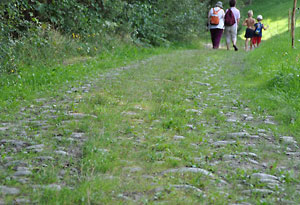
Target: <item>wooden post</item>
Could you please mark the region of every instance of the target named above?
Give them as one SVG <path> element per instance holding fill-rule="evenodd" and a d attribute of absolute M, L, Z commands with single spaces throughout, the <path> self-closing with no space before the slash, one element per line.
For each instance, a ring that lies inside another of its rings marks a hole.
<path fill-rule="evenodd" d="M 296 17 L 295 19 L 296 14 L 297 0 L 294 0 L 294 4 L 293 8 L 292 17 L 291 27 L 292 35 L 292 48 L 295 48 L 295 21 Z"/>

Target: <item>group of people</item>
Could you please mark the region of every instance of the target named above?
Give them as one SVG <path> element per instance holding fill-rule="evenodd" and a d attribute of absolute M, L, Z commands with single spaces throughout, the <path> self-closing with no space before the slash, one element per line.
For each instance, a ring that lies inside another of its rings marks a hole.
<path fill-rule="evenodd" d="M 253 46 L 256 47 L 258 47 L 261 42 L 262 34 L 262 30 L 266 30 L 268 27 L 269 26 L 264 26 L 262 23 L 263 18 L 262 15 L 258 15 L 256 21 L 257 19 L 257 23 L 253 17 L 253 11 L 251 10 L 248 11 L 248 16 L 243 23 L 244 26 L 248 26 L 247 27 L 245 35 L 246 40 L 245 43 L 245 50 L 248 51 L 249 47 L 249 39 L 250 41 L 250 50 L 252 50 Z"/>
<path fill-rule="evenodd" d="M 210 30 L 213 47 L 213 49 L 218 49 L 220 44 L 221 39 L 225 28 L 227 50 L 230 50 L 231 43 L 235 51 L 238 51 L 237 44 L 237 35 L 238 27 L 240 20 L 240 11 L 236 7 L 236 0 L 230 0 L 229 3 L 230 8 L 225 11 L 223 9 L 223 5 L 221 1 L 217 2 L 215 7 L 211 8 L 208 14 L 208 25 Z M 257 23 L 253 17 L 253 11 L 248 11 L 248 17 L 243 23 L 244 26 L 247 26 L 245 37 L 246 39 L 245 45 L 245 49 L 248 50 L 249 44 L 250 39 L 250 50 L 253 46 L 257 46 L 261 43 L 262 31 L 268 29 L 261 23 L 262 19 L 263 19 L 261 15 L 257 16 Z"/>

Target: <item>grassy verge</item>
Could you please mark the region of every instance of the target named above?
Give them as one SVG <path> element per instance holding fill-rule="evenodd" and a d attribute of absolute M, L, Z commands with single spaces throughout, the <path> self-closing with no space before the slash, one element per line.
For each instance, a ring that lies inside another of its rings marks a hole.
<path fill-rule="evenodd" d="M 296 30 L 296 49 L 291 49 L 291 39 L 290 34 L 287 30 L 287 19 L 288 9 L 292 7 L 292 2 L 270 1 L 263 4 L 259 1 L 255 1 L 248 9 L 253 9 L 255 14 L 262 14 L 265 18 L 264 23 L 270 25 L 270 29 L 263 32 L 264 40 L 259 48 L 247 55 L 244 62 L 244 68 L 236 80 L 242 85 L 242 90 L 246 90 L 245 95 L 247 99 L 253 99 L 253 105 L 258 113 L 266 111 L 274 115 L 281 125 L 283 132 L 288 132 L 292 135 L 297 136 L 299 141 L 300 121 L 300 109 L 299 105 L 300 97 L 299 58 L 299 53 L 300 45 L 299 40 L 300 32 L 298 28 Z"/>
<path fill-rule="evenodd" d="M 249 5 L 246 7 L 242 9 L 242 19 L 243 19 L 247 18 L 247 14 L 248 10 L 253 10 L 255 19 L 258 15 L 262 15 L 264 19 L 263 23 L 270 26 L 268 30 L 269 31 L 264 32 L 262 40 L 267 40 L 277 35 L 279 35 L 285 33 L 288 29 L 288 19 L 289 11 L 293 6 L 293 1 L 285 1 L 275 0 L 264 2 L 262 3 L 261 1 L 257 0 L 253 0 L 251 5 Z M 244 36 L 244 32 L 243 31 L 241 35 L 242 39 Z M 297 18 L 297 23 L 299 26 L 299 18 Z"/>
<path fill-rule="evenodd" d="M 0 113 L 4 119 L 4 115 L 17 110 L 22 103 L 23 107 L 35 98 L 51 95 L 55 95 L 55 92 L 60 92 L 62 87 L 67 86 L 76 86 L 76 83 L 86 77 L 92 76 L 97 72 L 111 68 L 123 66 L 128 64 L 151 56 L 169 52 L 174 49 L 179 49 L 184 47 L 181 45 L 176 45 L 172 47 L 151 48 L 141 47 L 117 39 L 106 42 L 101 45 L 97 44 L 98 39 L 94 38 L 90 44 L 84 43 L 76 39 L 70 39 L 60 36 L 61 40 L 55 39 L 62 42 L 57 43 L 49 48 L 47 46 L 40 48 L 35 45 L 30 45 L 29 41 L 19 48 L 18 59 L 22 59 L 18 66 L 18 70 L 11 70 L 10 73 L 2 73 L 0 77 L 0 85 L 1 89 L 0 98 Z M 94 53 L 89 53 L 83 50 L 86 45 L 93 47 Z"/>

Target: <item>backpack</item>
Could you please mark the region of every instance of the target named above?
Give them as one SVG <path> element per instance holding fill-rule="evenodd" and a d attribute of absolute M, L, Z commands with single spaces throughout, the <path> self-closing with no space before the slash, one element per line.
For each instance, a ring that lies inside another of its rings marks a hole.
<path fill-rule="evenodd" d="M 260 35 L 262 28 L 262 24 L 261 23 L 257 23 L 255 27 L 255 33 L 256 35 Z"/>
<path fill-rule="evenodd" d="M 233 26 L 236 22 L 235 17 L 231 9 L 228 9 L 225 15 L 225 26 Z"/>
<path fill-rule="evenodd" d="M 210 24 L 213 25 L 218 25 L 220 21 L 218 14 L 219 10 L 220 11 L 222 10 L 220 9 L 217 11 L 215 11 L 214 7 L 213 9 L 213 13 L 210 17 Z"/>

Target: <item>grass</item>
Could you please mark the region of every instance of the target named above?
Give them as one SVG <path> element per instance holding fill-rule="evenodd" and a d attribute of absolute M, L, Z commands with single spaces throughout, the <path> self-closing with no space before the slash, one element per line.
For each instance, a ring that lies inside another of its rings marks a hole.
<path fill-rule="evenodd" d="M 260 48 L 248 54 L 244 62 L 246 69 L 244 69 L 238 77 L 237 81 L 239 81 L 248 94 L 246 94 L 247 98 L 255 100 L 252 102 L 256 107 L 258 112 L 265 111 L 270 112 L 275 116 L 278 121 L 282 123 L 284 132 L 288 132 L 299 139 L 300 124 L 299 123 L 299 87 L 300 83 L 299 72 L 299 47 L 300 45 L 298 41 L 300 33 L 299 29 L 296 28 L 296 49 L 291 49 L 291 41 L 290 34 L 287 30 L 287 19 L 288 9 L 292 7 L 292 2 L 273 1 L 269 1 L 263 4 L 257 0 L 248 8 L 253 10 L 255 14 L 261 14 L 265 16 L 266 24 L 270 24 L 270 29 L 263 32 L 264 40 Z"/>
<path fill-rule="evenodd" d="M 55 157 L 55 162 L 45 162 L 42 168 L 34 159 L 41 154 L 20 152 L 14 158 L 29 162 L 35 173 L 29 178 L 33 185 L 62 184 L 62 191 L 57 191 L 50 188 L 32 190 L 31 184 L 25 185 L 10 177 L 14 172 L 14 166 L 7 172 L 0 172 L 0 182 L 6 185 L 20 187 L 25 196 L 40 204 L 155 204 L 159 203 L 172 204 L 197 204 L 202 203 L 213 204 L 236 203 L 271 204 L 292 201 L 299 203 L 298 187 L 300 176 L 295 168 L 299 167 L 299 161 L 284 155 L 289 146 L 281 143 L 279 139 L 283 134 L 293 135 L 299 142 L 299 103 L 298 48 L 294 50 L 286 43 L 289 39 L 289 34 L 283 32 L 264 41 L 260 47 L 252 52 L 234 52 L 206 50 L 198 45 L 185 47 L 181 46 L 172 48 L 141 48 L 131 45 L 119 43 L 90 58 L 80 57 L 67 59 L 59 65 L 23 67 L 15 75 L 1 76 L 1 120 L 11 122 L 15 121 L 15 117 L 31 119 L 22 123 L 27 136 L 37 144 L 43 143 L 46 147 L 42 154 Z M 274 175 L 280 178 L 280 185 L 285 188 L 284 194 L 277 188 L 273 194 L 253 193 L 248 197 L 242 191 L 258 188 L 268 188 L 268 185 L 250 177 L 254 173 L 260 172 Z M 265 11 L 272 29 L 281 18 L 275 17 L 281 8 L 289 8 L 287 3 L 276 6 L 279 1 L 265 2 L 254 1 L 253 7 L 255 13 Z M 238 137 L 229 139 L 236 142 L 225 146 L 214 146 L 213 141 L 228 140 L 229 133 L 246 131 L 253 135 L 259 135 L 258 129 L 263 129 L 274 138 L 256 142 Z M 201 168 L 213 173 L 213 177 L 197 173 L 161 173 L 166 170 L 183 167 Z M 239 122 L 231 124 L 226 121 L 232 112 L 239 118 L 245 114 L 254 116 L 258 120 L 251 123 Z M 265 168 L 251 164 L 248 157 L 238 155 L 243 152 L 252 152 L 258 155 L 258 161 L 265 164 Z M 266 125 L 261 122 L 267 115 L 274 115 L 280 125 Z M 84 134 L 86 141 L 82 144 L 69 140 L 74 133 Z M 52 152 L 59 149 L 77 153 L 76 157 L 60 156 Z M 0 137 L 11 136 L 15 139 L 22 139 L 22 135 L 15 130 Z M 223 159 L 226 155 L 237 155 L 233 162 L 238 162 L 235 166 Z M 87 82 L 93 83 L 93 87 L 87 94 L 80 87 L 85 87 Z M 54 117 L 48 113 L 43 113 L 43 106 L 55 110 Z M 190 185 L 193 189 L 182 189 L 173 185 Z M 70 112 L 84 115 L 80 118 L 67 115 Z M 2 196 L 8 202 L 14 200 L 15 196 Z M 47 128 L 39 124 L 46 120 Z M 230 185 L 224 185 L 221 180 L 226 180 Z M 76 91 L 65 94 L 73 87 Z M 24 107 L 24 111 L 16 112 L 20 107 Z M 129 69 L 115 69 L 124 66 Z M 176 140 L 174 136 L 184 136 Z M 75 152 L 79 146 L 81 151 Z M 13 151 L 6 154 L 13 155 Z M 1 155 L 4 160 L 7 156 Z M 269 12 L 271 6 L 274 10 Z"/>
<path fill-rule="evenodd" d="M 67 86 L 75 86 L 74 84 L 83 77 L 91 76 L 100 69 L 104 71 L 110 68 L 123 66 L 133 61 L 137 61 L 153 55 L 157 55 L 160 53 L 169 52 L 167 48 L 147 48 L 139 47 L 126 43 L 122 43 L 117 39 L 109 44 L 99 52 L 97 56 L 93 56 L 87 55 L 80 57 L 80 53 L 75 52 L 74 57 L 69 54 L 81 44 L 77 44 L 67 39 L 62 39 L 68 41 L 63 43 L 57 43 L 56 48 L 59 52 L 63 52 L 65 48 L 58 48 L 67 44 L 70 50 L 66 52 L 66 54 L 59 53 L 54 55 L 51 49 L 45 49 L 44 54 L 40 54 L 39 51 L 33 51 L 28 59 L 23 59 L 21 64 L 25 64 L 19 66 L 17 71 L 13 70 L 9 73 L 2 73 L 0 77 L 0 84 L 1 88 L 0 99 L 0 113 L 4 114 L 10 111 L 14 112 L 19 109 L 20 104 L 24 105 L 35 98 L 46 96 L 56 91 L 60 92 L 59 88 L 67 84 Z M 22 48 L 27 55 L 28 50 L 34 50 L 34 45 L 33 48 L 28 47 Z M 41 56 L 48 55 L 49 60 Z M 26 56 L 21 57 L 22 54 L 19 53 L 21 59 Z M 59 35 L 55 33 L 52 35 Z"/>
<path fill-rule="evenodd" d="M 260 171 L 255 169 L 233 169 L 225 162 L 213 164 L 226 154 L 238 153 L 244 151 L 262 153 L 262 160 L 271 161 L 274 168 L 267 173 L 279 176 L 283 175 L 290 182 L 286 184 L 289 190 L 286 197 L 274 194 L 266 197 L 259 193 L 251 196 L 246 202 L 261 203 L 264 196 L 264 203 L 271 203 L 275 196 L 295 200 L 293 185 L 297 182 L 297 174 L 293 175 L 289 172 L 280 172 L 276 164 L 283 165 L 285 157 L 278 153 L 273 153 L 273 148 L 266 144 L 262 144 L 253 149 L 249 148 L 244 144 L 242 139 L 237 139 L 236 144 L 223 147 L 217 149 L 210 144 L 210 140 L 226 140 L 226 133 L 244 129 L 244 124 L 238 123 L 235 127 L 229 126 L 220 110 L 226 113 L 234 110 L 229 106 L 236 97 L 234 93 L 220 97 L 211 93 L 222 93 L 222 87 L 231 81 L 225 80 L 229 76 L 236 76 L 233 67 L 227 68 L 219 64 L 208 63 L 206 57 L 210 56 L 212 62 L 219 62 L 228 51 L 218 51 L 190 50 L 192 51 L 179 51 L 155 57 L 155 59 L 120 73 L 116 76 L 109 76 L 98 80 L 97 86 L 90 93 L 84 94 L 83 101 L 73 110 L 79 113 L 96 116 L 98 118 L 88 118 L 69 124 L 66 129 L 86 133 L 88 140 L 84 146 L 82 160 L 77 164 L 82 173 L 72 191 L 66 188 L 59 192 L 52 191 L 38 192 L 34 195 L 41 204 L 72 204 L 76 203 L 91 204 L 147 203 L 152 204 L 159 202 L 172 204 L 191 203 L 208 203 L 221 204 L 225 202 L 243 202 L 241 189 L 238 185 L 240 181 L 245 181 L 247 187 L 263 188 L 267 186 L 251 179 L 247 176 Z M 187 173 L 183 174 L 161 174 L 162 171 L 179 167 L 195 167 L 209 170 L 217 176 L 214 180 L 204 175 Z M 196 191 L 183 191 L 171 185 L 189 185 L 205 191 L 206 197 Z M 51 172 L 43 174 L 37 181 L 54 182 L 60 181 Z M 237 115 L 244 113 L 245 102 L 237 99 L 234 103 Z M 232 182 L 233 188 L 218 185 L 222 179 Z M 224 65 L 240 54 L 230 53 L 230 59 L 223 61 Z M 199 86 L 199 82 L 208 82 L 213 85 L 211 89 L 207 86 Z M 185 136 L 183 140 L 173 140 L 174 135 Z M 211 74 L 218 76 L 212 79 L 206 75 L 209 69 Z M 255 133 L 257 128 L 249 126 L 245 128 Z M 191 109 L 202 111 L 201 115 L 194 111 L 186 111 Z M 257 125 L 268 130 L 269 126 Z M 247 163 L 247 158 L 241 158 L 242 162 Z M 234 68 L 239 69 L 239 61 Z M 129 198 L 138 200 L 133 202 Z M 187 125 L 193 125 L 193 129 Z"/>
<path fill-rule="evenodd" d="M 262 40 L 267 40 L 273 37 L 284 33 L 288 31 L 288 23 L 289 9 L 292 9 L 293 5 L 293 1 L 285 1 L 285 2 L 278 0 L 274 0 L 266 2 L 262 2 L 258 0 L 253 0 L 252 4 L 242 9 L 242 20 L 246 18 L 248 10 L 253 10 L 255 19 L 258 15 L 262 15 L 264 19 L 262 22 L 266 25 L 269 25 L 269 29 L 267 31 L 263 32 L 263 36 Z M 299 23 L 299 17 L 298 19 L 299 14 L 297 12 L 297 26 Z M 242 32 L 240 36 L 242 39 L 244 36 L 244 32 Z"/>

